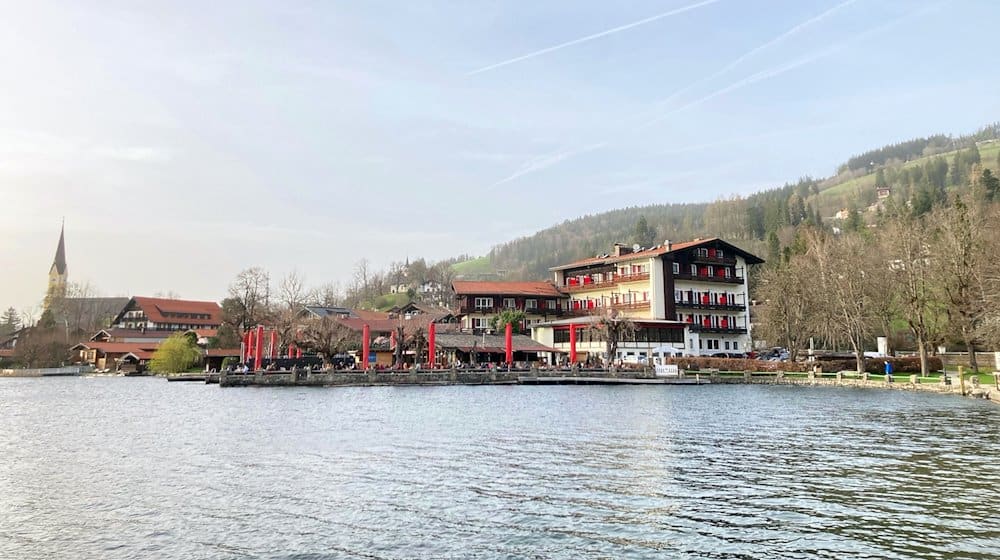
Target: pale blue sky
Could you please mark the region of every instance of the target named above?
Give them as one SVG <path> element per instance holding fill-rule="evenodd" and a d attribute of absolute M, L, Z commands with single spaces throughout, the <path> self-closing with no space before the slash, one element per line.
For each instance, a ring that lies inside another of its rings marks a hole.
<path fill-rule="evenodd" d="M 436 259 L 463 253 L 484 254 L 490 246 L 580 215 L 625 206 L 676 201 L 701 201 L 768 188 L 807 174 L 826 176 L 852 154 L 895 141 L 938 132 L 963 133 L 1000 118 L 995 36 L 1000 4 L 989 0 L 800 0 L 796 1 L 698 0 L 583 2 L 540 2 L 111 2 L 0 2 L 0 144 L 1 258 L 9 268 L 0 278 L 0 304 L 25 308 L 40 302 L 62 215 L 66 217 L 70 279 L 90 281 L 106 295 L 176 292 L 185 297 L 219 299 L 239 269 L 260 264 L 278 277 L 295 268 L 312 283 L 348 279 L 353 263 L 364 256 L 378 267 L 409 256 Z"/>

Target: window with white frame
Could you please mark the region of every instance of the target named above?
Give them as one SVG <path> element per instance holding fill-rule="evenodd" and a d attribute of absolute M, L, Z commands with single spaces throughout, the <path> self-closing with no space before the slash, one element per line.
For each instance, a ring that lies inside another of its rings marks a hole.
<path fill-rule="evenodd" d="M 476 309 L 491 309 L 493 306 L 493 298 L 489 297 L 476 297 L 474 303 Z"/>
<path fill-rule="evenodd" d="M 716 255 L 718 258 L 722 258 L 724 257 L 724 253 L 723 250 L 719 249 L 716 251 Z"/>
<path fill-rule="evenodd" d="M 547 308 L 551 310 L 553 310 L 557 309 L 557 304 L 556 300 L 547 300 Z"/>
<path fill-rule="evenodd" d="M 515 299 L 513 298 L 503 298 L 503 307 L 508 309 L 517 307 L 516 306 Z"/>
<path fill-rule="evenodd" d="M 672 262 L 672 270 L 675 275 L 680 273 L 680 264 L 676 262 Z"/>
<path fill-rule="evenodd" d="M 472 320 L 472 325 L 474 329 L 488 329 L 490 326 L 490 318 L 474 317 Z"/>
<path fill-rule="evenodd" d="M 708 266 L 707 267 L 707 276 L 711 277 L 714 276 L 714 267 L 710 265 Z"/>
<path fill-rule="evenodd" d="M 675 302 L 682 302 L 683 300 L 683 291 L 681 290 L 675 290 Z"/>
<path fill-rule="evenodd" d="M 690 267 L 690 274 L 693 276 L 697 276 L 697 265 L 693 264 L 691 264 Z"/>
<path fill-rule="evenodd" d="M 537 309 L 537 300 L 535 299 L 529 299 L 525 300 L 525 309 L 528 310 L 533 310 Z"/>

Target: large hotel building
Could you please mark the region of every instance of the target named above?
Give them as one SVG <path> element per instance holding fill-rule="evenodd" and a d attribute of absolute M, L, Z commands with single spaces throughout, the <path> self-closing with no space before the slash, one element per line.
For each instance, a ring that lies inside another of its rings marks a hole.
<path fill-rule="evenodd" d="M 606 344 L 592 326 L 612 312 L 630 318 L 636 327 L 634 334 L 619 343 L 616 360 L 640 361 L 656 353 L 702 356 L 739 354 L 750 350 L 747 266 L 763 263 L 762 259 L 718 238 L 711 238 L 682 243 L 669 242 L 650 248 L 632 247 L 616 244 L 612 252 L 552 268 L 555 286 L 569 297 L 563 302 L 570 317 L 533 325 L 533 337 L 540 343 L 568 352 L 570 344 L 570 329 L 574 327 L 578 360 L 603 356 Z"/>

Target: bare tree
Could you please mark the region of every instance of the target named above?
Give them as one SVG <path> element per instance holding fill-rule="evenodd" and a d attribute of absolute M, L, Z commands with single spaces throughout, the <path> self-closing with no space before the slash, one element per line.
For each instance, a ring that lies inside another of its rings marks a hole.
<path fill-rule="evenodd" d="M 358 334 L 338 320 L 328 317 L 310 319 L 303 324 L 297 343 L 300 347 L 318 354 L 323 357 L 325 368 L 329 368 L 332 363 L 332 358 L 337 355 L 357 346 L 358 342 Z"/>
<path fill-rule="evenodd" d="M 302 277 L 297 271 L 293 270 L 282 279 L 279 285 L 278 296 L 283 307 L 288 310 L 297 310 L 307 303 L 309 296 L 309 292 Z"/>
<path fill-rule="evenodd" d="M 604 360 L 606 366 L 610 367 L 617 352 L 618 347 L 621 342 L 634 335 L 637 327 L 633 321 L 612 307 L 604 307 L 594 315 L 596 319 L 591 325 L 589 330 L 605 340 L 605 353 Z"/>
<path fill-rule="evenodd" d="M 810 274 L 804 258 L 797 258 L 782 266 L 772 267 L 763 272 L 758 284 L 757 299 L 763 302 L 759 309 L 756 327 L 759 331 L 755 336 L 763 337 L 773 345 L 781 346 L 788 349 L 790 361 L 796 361 L 799 350 L 812 335 L 818 322 L 817 309 L 813 301 L 815 294 L 809 293 Z"/>
<path fill-rule="evenodd" d="M 934 288 L 934 269 L 936 265 L 932 251 L 933 233 L 924 219 L 909 220 L 901 217 L 890 223 L 882 234 L 883 248 L 882 253 L 888 257 L 887 267 L 892 277 L 893 299 L 916 342 L 920 359 L 922 376 L 928 375 L 928 347 L 940 328 L 939 320 L 945 315 Z"/>
<path fill-rule="evenodd" d="M 864 344 L 872 331 L 872 325 L 878 319 L 873 315 L 878 306 L 873 304 L 873 300 L 886 276 L 872 271 L 879 266 L 884 266 L 870 246 L 870 241 L 862 234 L 845 235 L 835 238 L 811 229 L 806 236 L 806 258 L 816 277 L 815 286 L 823 297 L 814 299 L 818 312 L 815 318 L 827 324 L 848 342 L 855 356 L 857 373 L 864 372 Z"/>
<path fill-rule="evenodd" d="M 995 228 L 990 222 L 987 210 L 981 205 L 967 199 L 959 198 L 950 206 L 935 215 L 939 226 L 939 234 L 934 245 L 938 272 L 937 284 L 945 304 L 950 328 L 959 333 L 967 349 L 970 366 L 974 371 L 978 369 L 975 351 L 976 338 L 981 323 L 990 311 L 987 301 L 987 271 L 995 265 L 998 254 Z"/>
<path fill-rule="evenodd" d="M 261 322 L 268 316 L 270 301 L 270 278 L 268 273 L 260 267 L 253 267 L 241 271 L 229 288 L 229 298 L 223 302 L 224 313 L 229 321 L 238 329 L 243 330 Z"/>

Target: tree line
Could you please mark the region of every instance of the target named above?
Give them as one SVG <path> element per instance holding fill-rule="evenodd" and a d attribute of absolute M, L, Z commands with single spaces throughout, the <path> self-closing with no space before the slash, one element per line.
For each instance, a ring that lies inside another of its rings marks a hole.
<path fill-rule="evenodd" d="M 914 348 L 920 356 L 922 373 L 927 374 L 927 357 L 938 344 L 959 344 L 968 351 L 971 367 L 978 368 L 974 350 L 979 345 L 994 347 L 1000 342 L 1000 229 L 1000 209 L 983 187 L 954 195 L 925 213 L 916 213 L 909 206 L 891 207 L 875 227 L 835 234 L 828 229 L 809 227 L 799 229 L 788 254 L 767 266 L 760 276 L 755 291 L 756 302 L 755 337 L 789 348 L 793 361 L 811 339 L 824 349 L 847 349 L 855 355 L 859 373 L 864 367 L 864 351 L 872 349 L 875 336 L 885 336 L 893 345 Z"/>

